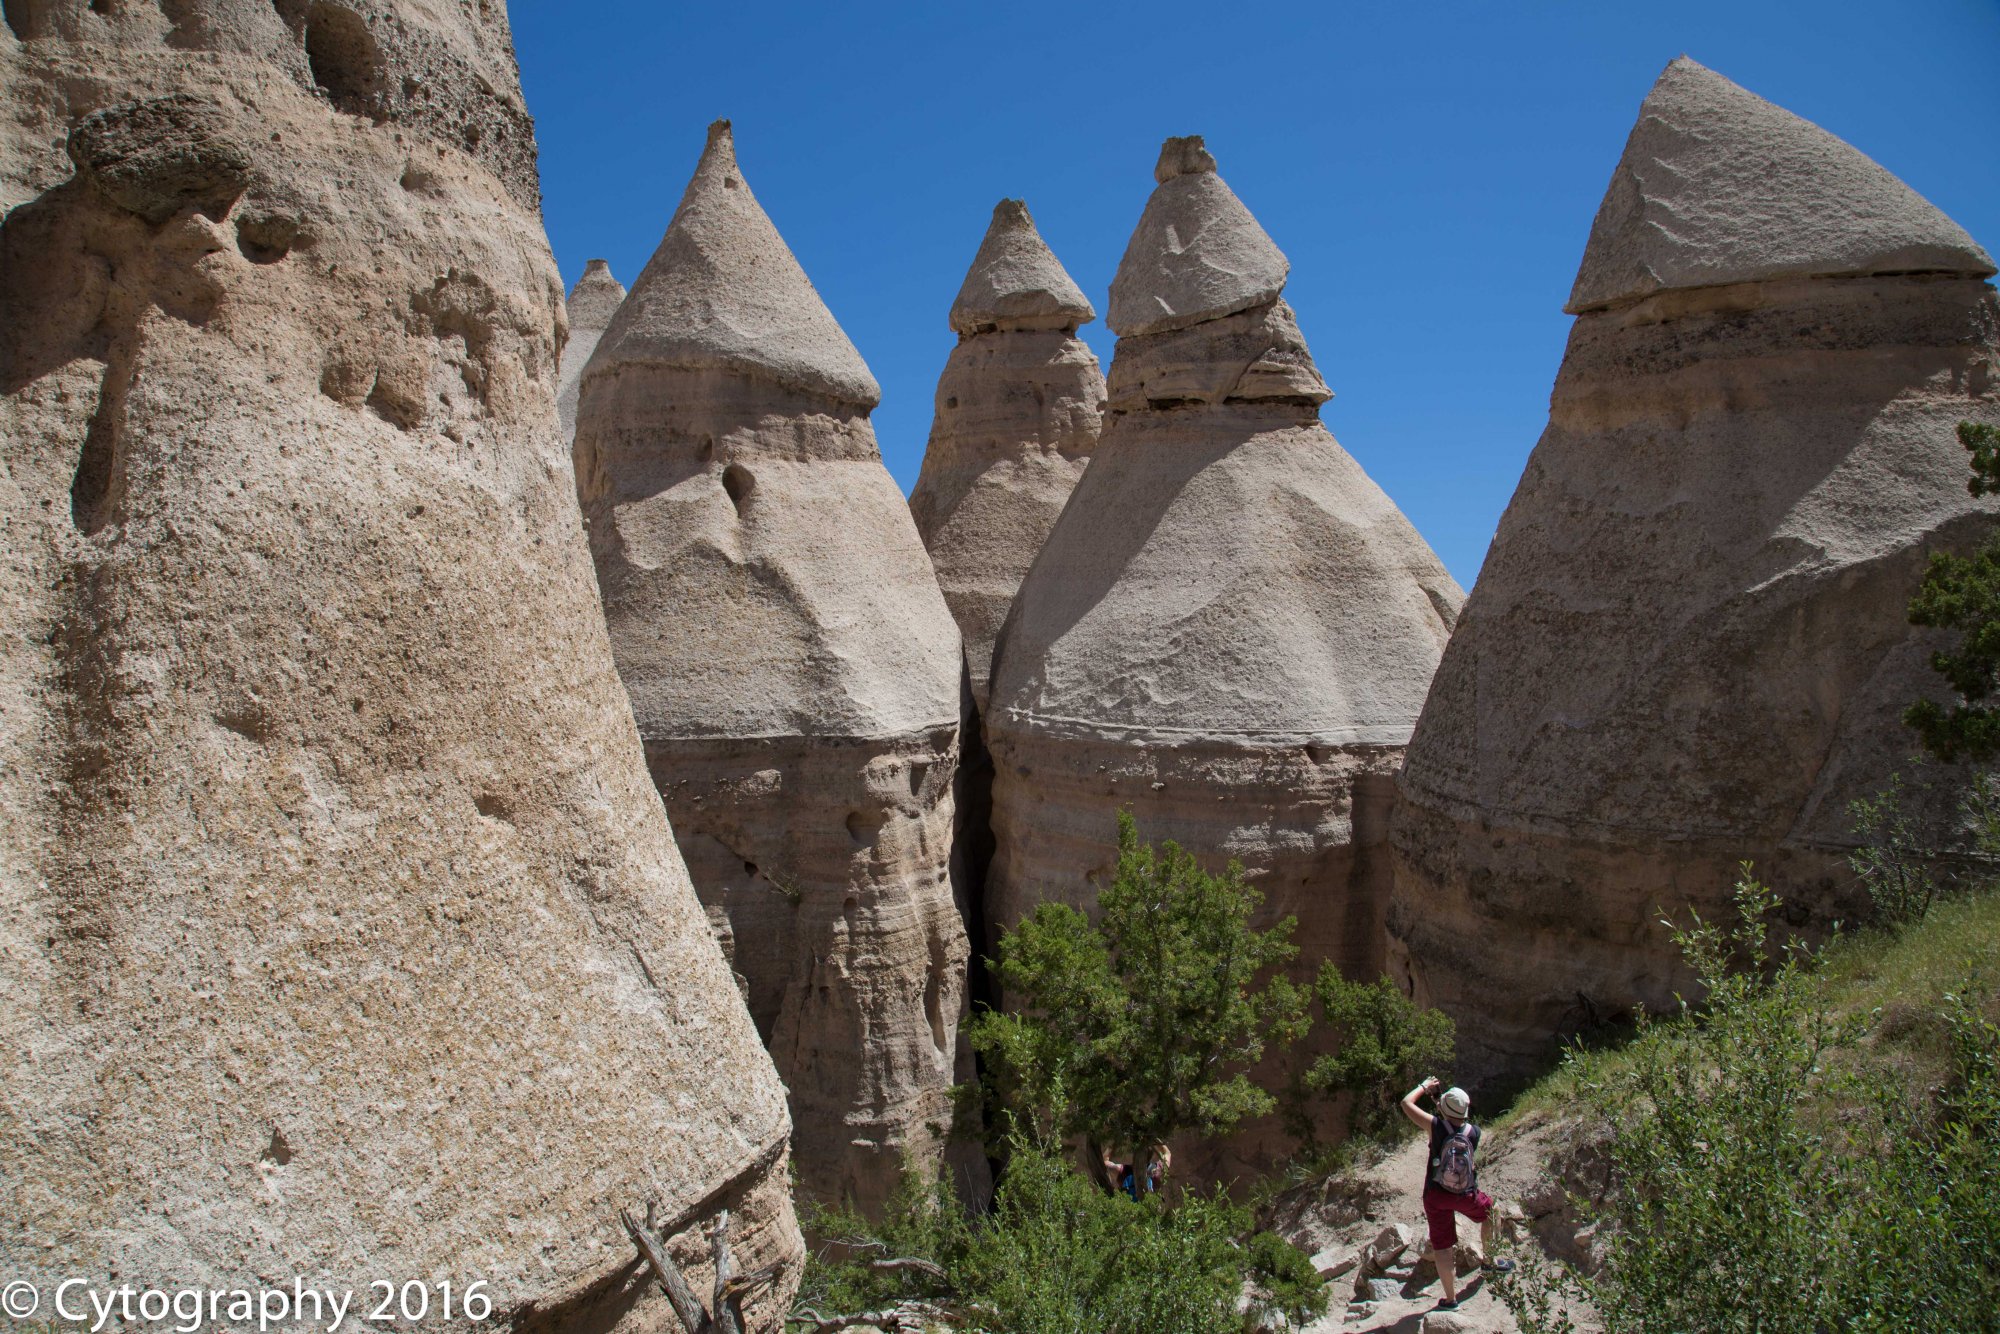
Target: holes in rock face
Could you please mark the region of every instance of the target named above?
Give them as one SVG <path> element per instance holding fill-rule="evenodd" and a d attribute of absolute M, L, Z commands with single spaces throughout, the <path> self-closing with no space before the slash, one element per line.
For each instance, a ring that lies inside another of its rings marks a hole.
<path fill-rule="evenodd" d="M 301 239 L 302 231 L 300 223 L 296 219 L 275 215 L 248 215 L 237 219 L 235 226 L 238 249 L 245 258 L 256 264 L 271 264 L 283 259 Z"/>
<path fill-rule="evenodd" d="M 88 7 L 91 12 L 107 17 L 115 15 L 117 11 L 114 0 L 91 0 Z"/>
<path fill-rule="evenodd" d="M 306 15 L 305 48 L 312 79 L 339 111 L 380 119 L 384 72 L 383 56 L 365 22 L 357 13 L 336 4 L 318 3 L 311 6 Z"/>
<path fill-rule="evenodd" d="M 506 820 L 511 818 L 511 807 L 509 802 L 500 794 L 484 793 L 474 797 L 475 808 L 480 815 L 490 818 Z"/>
<path fill-rule="evenodd" d="M 706 462 L 712 461 L 715 453 L 715 445 L 712 437 L 704 437 L 698 451 L 699 461 Z"/>
<path fill-rule="evenodd" d="M 17 39 L 27 40 L 30 16 L 29 12 L 29 0 L 0 0 L 0 18 Z"/>
<path fill-rule="evenodd" d="M 722 475 L 722 485 L 733 505 L 740 515 L 748 498 L 755 488 L 755 478 L 748 469 L 737 463 L 724 468 Z"/>
<path fill-rule="evenodd" d="M 852 911 L 858 907 L 858 896 L 850 894 L 843 899 L 843 911 Z"/>
<path fill-rule="evenodd" d="M 752 861 L 746 860 L 742 863 L 745 874 L 749 876 L 755 876 L 758 870 L 757 865 Z"/>
<path fill-rule="evenodd" d="M 866 845 L 873 840 L 877 826 L 876 822 L 860 811 L 852 811 L 846 817 L 845 826 L 853 842 L 857 845 Z"/>
<path fill-rule="evenodd" d="M 908 774 L 908 780 L 909 790 L 912 797 L 920 796 L 930 766 L 926 763 L 918 762 L 911 765 Z"/>
<path fill-rule="evenodd" d="M 945 407 L 948 409 L 956 409 L 958 406 L 958 399 L 955 396 L 946 398 Z"/>
<path fill-rule="evenodd" d="M 274 1126 L 269 1143 L 261 1156 L 266 1161 L 282 1166 L 289 1164 L 295 1153 L 280 1130 Z"/>

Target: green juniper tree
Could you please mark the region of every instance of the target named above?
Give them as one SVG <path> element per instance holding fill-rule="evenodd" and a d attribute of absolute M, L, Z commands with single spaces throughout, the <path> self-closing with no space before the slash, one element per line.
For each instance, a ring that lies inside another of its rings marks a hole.
<path fill-rule="evenodd" d="M 1010 1009 L 977 1014 L 967 1032 L 987 1068 L 991 1122 L 1000 1134 L 1025 1136 L 1046 1144 L 1078 1135 L 1096 1144 L 1147 1147 L 1181 1133 L 1218 1134 L 1275 1106 L 1272 1096 L 1249 1081 L 1246 1071 L 1272 1046 L 1289 1045 L 1306 1028 L 1305 994 L 1280 971 L 1295 955 L 1290 917 L 1261 932 L 1248 925 L 1261 900 L 1236 863 L 1214 876 L 1172 841 L 1156 850 L 1140 842 L 1130 812 L 1120 812 L 1117 872 L 1098 895 L 1098 923 L 1065 904 L 1044 904 L 999 941 L 994 968 Z"/>

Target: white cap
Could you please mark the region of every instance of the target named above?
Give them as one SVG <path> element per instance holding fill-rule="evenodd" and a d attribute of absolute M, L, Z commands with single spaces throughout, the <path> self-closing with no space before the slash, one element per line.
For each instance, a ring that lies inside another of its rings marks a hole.
<path fill-rule="evenodd" d="M 1457 1119 L 1464 1119 L 1469 1114 L 1469 1097 L 1463 1089 L 1455 1086 L 1445 1091 L 1440 1097 L 1439 1104 L 1444 1112 Z"/>

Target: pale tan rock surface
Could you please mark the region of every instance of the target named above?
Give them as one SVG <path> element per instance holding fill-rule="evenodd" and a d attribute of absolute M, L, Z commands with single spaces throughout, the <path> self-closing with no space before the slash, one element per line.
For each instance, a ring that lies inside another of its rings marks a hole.
<path fill-rule="evenodd" d="M 909 506 L 963 640 L 974 705 L 984 708 L 994 641 L 1017 589 L 1082 473 L 1100 430 L 1106 389 L 1096 358 L 1075 331 L 1096 313 L 1040 237 L 1022 201 L 1002 200 L 951 312 L 951 326 L 961 335 L 938 382 L 932 431 Z"/>
<path fill-rule="evenodd" d="M 612 274 L 606 259 L 588 259 L 584 273 L 570 291 L 566 301 L 570 338 L 563 348 L 559 369 L 558 407 L 565 438 L 574 439 L 577 402 L 582 373 L 627 291 Z"/>
<path fill-rule="evenodd" d="M 1283 290 L 1290 264 L 1217 172 L 1215 162 L 1197 135 L 1167 140 L 1154 174 L 1158 187 L 1150 198 L 1111 286 L 1108 323 L 1122 338 L 1182 328 L 1274 301 Z"/>
<path fill-rule="evenodd" d="M 1645 101 L 1597 216 L 1566 311 L 1577 315 L 1659 291 L 1797 276 L 1842 276 L 1910 273 L 1992 275 L 1995 265 L 1960 227 L 1874 161 L 1843 141 L 1683 56 L 1668 66 Z"/>
<path fill-rule="evenodd" d="M 714 943 L 652 790 L 604 630 L 554 404 L 560 285 L 536 211 L 534 154 L 501 9 L 186 2 L 162 7 L 9 0 L 0 32 L 0 515 L 0 1199 L 0 1268 L 11 1279 L 255 1288 L 299 1278 L 368 1292 L 375 1278 L 484 1280 L 497 1312 L 523 1328 L 656 1329 L 672 1317 L 634 1266 L 615 1210 L 652 1204 L 691 1230 L 729 1206 L 746 1267 L 801 1255 L 788 1193 L 784 1094 Z M 794 1278 L 753 1303 L 768 1328 Z"/>
<path fill-rule="evenodd" d="M 1377 966 L 1388 883 L 1383 848 L 1392 778 L 1462 595 L 1412 526 L 1318 421 L 1318 406 L 1330 396 L 1277 292 L 1246 308 L 1224 299 L 1204 322 L 1147 335 L 1118 324 L 1118 290 L 1144 311 L 1171 244 L 1142 223 L 1114 288 L 1113 325 L 1121 335 L 1110 376 L 1108 417 L 1092 460 L 1016 597 L 995 660 L 986 732 L 995 760 L 993 823 L 997 847 L 985 893 L 992 937 L 1046 900 L 1087 907 L 1115 860 L 1115 811 L 1129 804 L 1147 840 L 1175 839 L 1215 867 L 1239 857 L 1266 896 L 1265 920 L 1297 915 L 1302 974 L 1329 957 L 1364 977 Z M 1219 178 L 1192 197 L 1233 203 L 1202 235 L 1213 254 L 1277 252 Z M 1199 141 L 1169 140 L 1149 219 L 1187 198 L 1187 170 L 1214 175 Z M 1264 1165 L 1278 1143 L 1259 1130 L 1212 1170 Z"/>
<path fill-rule="evenodd" d="M 959 706 L 960 642 L 901 494 L 882 464 L 867 414 L 878 398 L 874 382 L 741 178 L 726 122 L 719 123 L 656 254 L 615 316 L 583 378 L 575 454 L 614 651 L 640 725 L 649 763 L 696 883 L 790 1092 L 801 1185 L 812 1195 L 878 1206 L 896 1185 L 905 1152 L 921 1167 L 938 1162 L 964 993 L 967 945 L 948 875 Z"/>
<path fill-rule="evenodd" d="M 1718 915 L 1742 858 L 1787 896 L 1789 926 L 1814 933 L 1858 907 L 1843 857 L 1852 841 L 1848 802 L 1877 788 L 1916 746 L 1899 713 L 1937 685 L 1925 658 L 1941 640 L 1904 620 L 1928 550 L 1971 546 L 1992 525 L 1993 503 L 1970 498 L 1955 422 L 2000 419 L 1993 382 L 2000 323 L 1983 253 L 1963 249 L 1957 273 L 1902 274 L 1910 248 L 1881 233 L 1868 250 L 1896 272 L 1854 274 L 1844 232 L 1827 232 L 1828 252 L 1772 251 L 1770 277 L 1710 287 L 1708 268 L 1685 270 L 1690 286 L 1639 294 L 1577 317 L 1552 396 L 1550 421 L 1501 524 L 1411 744 L 1396 824 L 1395 951 L 1419 998 L 1447 1009 L 1459 1023 L 1462 1069 L 1517 1070 L 1549 1057 L 1554 1034 L 1641 1004 L 1665 1006 L 1686 983 L 1658 917 L 1694 905 Z M 1611 193 L 1666 169 L 1639 156 L 1669 113 L 1722 143 L 1795 121 L 1710 72 L 1676 61 L 1648 99 Z M 1725 253 L 1737 228 L 1727 192 L 1679 200 L 1681 253 Z M 1831 176 L 1797 184 L 1802 210 L 1876 166 L 1808 126 Z M 1910 247 L 1957 230 L 1927 206 L 1905 209 Z M 1610 271 L 1598 246 L 1628 243 L 1601 215 L 1583 273 Z"/>

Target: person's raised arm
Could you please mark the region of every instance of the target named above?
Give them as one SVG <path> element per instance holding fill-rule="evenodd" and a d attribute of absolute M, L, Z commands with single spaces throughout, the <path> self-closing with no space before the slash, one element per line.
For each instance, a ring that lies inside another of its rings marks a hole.
<path fill-rule="evenodd" d="M 1433 1124 L 1434 1116 L 1417 1105 L 1417 1099 L 1425 1094 L 1435 1092 L 1441 1082 L 1437 1077 L 1427 1077 L 1424 1081 L 1404 1095 L 1399 1105 L 1404 1116 L 1420 1129 L 1428 1131 Z"/>

